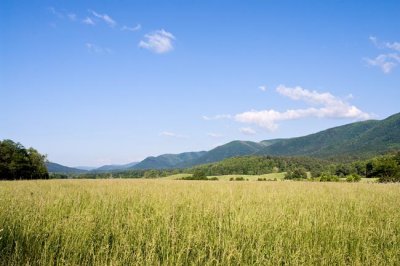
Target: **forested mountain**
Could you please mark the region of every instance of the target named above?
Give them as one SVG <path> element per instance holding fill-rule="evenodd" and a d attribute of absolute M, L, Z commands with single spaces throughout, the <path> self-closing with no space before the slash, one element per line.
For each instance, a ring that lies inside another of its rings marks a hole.
<path fill-rule="evenodd" d="M 130 168 L 133 169 L 164 169 L 178 167 L 176 166 L 182 164 L 185 162 L 195 160 L 200 157 L 207 153 L 208 152 L 202 151 L 198 152 L 189 152 L 177 154 L 166 154 L 155 157 L 148 157 L 139 163 Z"/>
<path fill-rule="evenodd" d="M 263 148 L 267 146 L 266 144 L 248 141 L 233 141 L 226 144 L 217 147 L 207 152 L 199 158 L 193 160 L 187 161 L 177 166 L 181 167 L 185 167 L 203 164 L 215 162 L 220 161 L 224 159 L 233 157 L 249 155 L 254 154 L 259 151 Z"/>
<path fill-rule="evenodd" d="M 391 116 L 383 120 L 371 120 L 353 123 L 328 129 L 317 133 L 295 138 L 265 140 L 260 142 L 242 141 L 233 141 L 215 148 L 209 151 L 193 152 L 188 152 L 177 154 L 166 154 L 155 157 L 148 157 L 142 161 L 128 168 L 123 167 L 119 169 L 112 168 L 115 166 L 104 166 L 92 171 L 109 171 L 129 169 L 161 169 L 184 168 L 221 161 L 225 159 L 234 157 L 252 155 L 293 156 L 306 156 L 327 159 L 337 161 L 344 161 L 368 158 L 380 154 L 393 150 L 400 150 L 400 113 Z M 72 171 L 76 174 L 82 170 L 67 167 L 61 168 L 59 164 L 57 167 L 53 166 L 49 168 L 49 172 L 59 172 L 68 173 Z"/>
<path fill-rule="evenodd" d="M 134 162 L 130 163 L 121 165 L 105 165 L 91 170 L 94 171 L 99 172 L 116 171 L 123 170 L 131 168 L 139 163 L 138 162 Z"/>
<path fill-rule="evenodd" d="M 265 140 L 258 143 L 249 141 L 233 141 L 215 148 L 207 152 L 195 153 L 198 156 L 188 157 L 180 157 L 180 155 L 168 154 L 155 157 L 149 157 L 134 167 L 134 169 L 155 169 L 182 168 L 209 163 L 221 161 L 227 158 L 250 155 L 298 156 L 307 156 L 328 159 L 332 159 L 337 161 L 344 160 L 352 160 L 366 158 L 392 150 L 400 149 L 400 113 L 379 121 L 377 120 L 371 120 L 353 123 L 328 129 L 317 133 L 301 137 L 285 139 L 279 139 Z"/>
<path fill-rule="evenodd" d="M 288 139 L 282 140 L 260 150 L 257 154 L 261 155 L 302 156 L 308 156 L 329 159 L 345 158 L 350 159 L 366 158 L 372 156 L 391 150 L 400 149 L 400 114 L 396 114 L 380 121 L 373 120 L 358 122 L 325 130 L 317 133 L 302 137 Z"/>
<path fill-rule="evenodd" d="M 52 162 L 46 162 L 46 167 L 47 165 L 48 172 L 53 173 L 57 173 L 72 174 L 76 174 L 88 172 L 85 170 L 79 169 L 65 166 Z"/>

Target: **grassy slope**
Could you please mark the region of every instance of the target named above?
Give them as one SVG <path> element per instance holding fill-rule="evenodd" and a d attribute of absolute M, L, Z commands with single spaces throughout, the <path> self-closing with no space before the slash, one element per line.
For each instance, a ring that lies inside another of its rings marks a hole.
<path fill-rule="evenodd" d="M 400 261 L 400 186 L 396 184 L 371 184 L 276 182 L 233 182 L 137 180 L 52 180 L 42 181 L 0 182 L 0 265 L 84 265 L 189 265 L 193 264 L 250 265 L 394 265 Z"/>

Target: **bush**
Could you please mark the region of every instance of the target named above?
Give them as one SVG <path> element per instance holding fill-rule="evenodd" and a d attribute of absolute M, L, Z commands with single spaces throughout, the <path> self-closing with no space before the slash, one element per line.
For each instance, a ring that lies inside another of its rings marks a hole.
<path fill-rule="evenodd" d="M 196 169 L 193 174 L 192 179 L 193 180 L 207 180 L 207 176 L 205 171 L 200 169 Z"/>
<path fill-rule="evenodd" d="M 319 182 L 338 182 L 340 180 L 338 176 L 330 174 L 331 173 L 322 173 L 319 180 L 321 181 Z"/>
<path fill-rule="evenodd" d="M 361 176 L 356 174 L 351 174 L 353 175 L 347 175 L 346 177 L 346 181 L 349 182 L 359 182 L 361 180 Z"/>
<path fill-rule="evenodd" d="M 290 179 L 288 180 L 297 179 L 305 179 L 307 178 L 307 174 L 305 170 L 306 169 L 300 168 L 296 168 L 292 171 L 288 171 L 285 176 L 285 179 Z"/>
<path fill-rule="evenodd" d="M 242 177 L 237 177 L 236 176 L 235 181 L 244 181 L 246 180 Z"/>

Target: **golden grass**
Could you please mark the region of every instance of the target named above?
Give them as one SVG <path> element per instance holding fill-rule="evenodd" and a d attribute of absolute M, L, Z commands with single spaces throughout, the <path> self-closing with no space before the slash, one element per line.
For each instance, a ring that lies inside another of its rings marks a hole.
<path fill-rule="evenodd" d="M 400 258 L 400 185 L 396 184 L 285 182 L 228 182 L 156 180 L 50 180 L 46 181 L 30 181 L 0 182 L 0 265 L 193 265 L 283 265 L 398 265 Z"/>

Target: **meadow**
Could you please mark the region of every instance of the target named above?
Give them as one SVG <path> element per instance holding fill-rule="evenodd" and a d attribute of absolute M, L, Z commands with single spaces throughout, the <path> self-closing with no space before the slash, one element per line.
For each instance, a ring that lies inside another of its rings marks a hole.
<path fill-rule="evenodd" d="M 251 181 L 245 182 L 215 181 L 151 180 L 114 179 L 110 180 L 70 180 L 6 181 L 0 182 L 0 265 L 195 265 L 350 265 L 398 265 L 400 261 L 400 184 L 296 182 L 288 181 L 264 182 Z"/>

